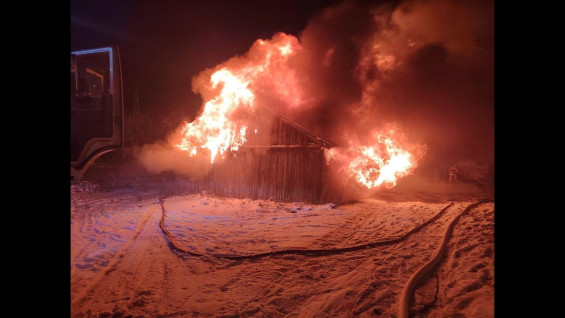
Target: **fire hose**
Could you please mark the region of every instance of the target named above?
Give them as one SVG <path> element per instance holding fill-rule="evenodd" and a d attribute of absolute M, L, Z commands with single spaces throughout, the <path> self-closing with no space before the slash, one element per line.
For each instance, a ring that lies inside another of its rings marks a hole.
<path fill-rule="evenodd" d="M 442 257 L 454 227 L 461 216 L 479 205 L 489 202 L 495 202 L 492 200 L 480 200 L 470 205 L 465 209 L 450 223 L 445 232 L 442 242 L 430 260 L 420 267 L 409 279 L 404 288 L 400 297 L 399 318 L 409 318 L 410 314 L 409 307 L 410 307 L 415 289 L 422 278 L 431 273 L 434 268 L 438 265 Z"/>
<path fill-rule="evenodd" d="M 164 205 L 165 197 L 159 199 L 162 210 L 162 215 L 159 225 L 166 238 L 169 248 L 174 251 L 183 253 L 198 257 L 210 257 L 234 260 L 257 259 L 270 256 L 292 254 L 310 256 L 320 256 L 333 255 L 381 246 L 395 244 L 407 238 L 411 235 L 419 231 L 423 228 L 436 220 L 444 214 L 454 203 L 452 202 L 444 208 L 433 217 L 401 236 L 397 238 L 385 240 L 349 247 L 329 249 L 292 249 L 273 251 L 262 253 L 246 255 L 207 254 L 202 254 L 185 249 L 177 242 L 166 228 L 164 223 L 166 216 L 166 210 Z"/>

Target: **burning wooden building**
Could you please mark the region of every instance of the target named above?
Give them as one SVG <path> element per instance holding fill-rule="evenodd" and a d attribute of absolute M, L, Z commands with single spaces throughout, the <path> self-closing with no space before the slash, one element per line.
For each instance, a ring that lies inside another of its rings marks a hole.
<path fill-rule="evenodd" d="M 332 146 L 329 142 L 315 135 L 300 125 L 283 116 L 279 115 L 274 117 L 271 123 L 263 123 L 262 127 L 251 133 L 246 143 L 237 150 L 225 153 L 224 159 L 213 166 L 206 180 L 206 184 L 210 191 L 219 195 L 242 198 L 263 199 L 271 199 L 277 201 L 300 201 L 316 203 L 327 202 L 330 198 L 330 190 L 325 184 L 326 176 L 324 150 Z"/>
<path fill-rule="evenodd" d="M 394 127 L 384 127 L 367 132 L 352 133 L 347 144 L 336 147 L 298 124 L 278 114 L 287 114 L 301 119 L 300 111 L 321 101 L 320 97 L 315 94 L 309 98 L 302 81 L 287 61 L 300 52 L 301 45 L 296 37 L 281 33 L 268 40 L 257 40 L 245 56 L 234 58 L 212 69 L 205 70 L 193 79 L 193 91 L 203 97 L 203 103 L 200 115 L 191 122 L 182 125 L 172 141 L 174 146 L 193 157 L 210 158 L 211 167 L 206 177 L 205 186 L 214 193 L 225 196 L 282 201 L 340 202 L 348 191 L 358 191 L 345 185 L 352 182 L 366 189 L 374 189 L 381 186 L 395 186 L 398 178 L 411 173 L 424 152 L 420 146 L 407 143 L 402 133 Z"/>

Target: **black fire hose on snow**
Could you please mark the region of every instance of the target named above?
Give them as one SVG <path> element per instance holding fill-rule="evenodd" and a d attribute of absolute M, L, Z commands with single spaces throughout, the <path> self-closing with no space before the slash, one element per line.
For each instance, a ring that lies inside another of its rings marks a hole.
<path fill-rule="evenodd" d="M 409 310 L 412 302 L 414 291 L 421 279 L 433 271 L 434 269 L 439 263 L 446 249 L 447 244 L 454 227 L 461 216 L 479 205 L 490 202 L 495 202 L 492 200 L 481 200 L 470 205 L 465 209 L 450 223 L 445 232 L 442 242 L 430 260 L 419 268 L 410 278 L 403 289 L 400 299 L 399 314 L 398 318 L 409 318 L 410 314 Z"/>
<path fill-rule="evenodd" d="M 169 246 L 172 250 L 198 257 L 210 257 L 234 260 L 246 260 L 257 259 L 270 256 L 291 254 L 311 256 L 321 256 L 332 255 L 349 252 L 381 246 L 395 244 L 407 238 L 411 235 L 419 231 L 424 227 L 438 219 L 449 208 L 455 203 L 452 202 L 446 206 L 432 218 L 414 228 L 398 238 L 374 242 L 350 247 L 330 249 L 293 249 L 274 251 L 262 253 L 246 255 L 205 254 L 198 253 L 182 248 L 172 236 L 166 228 L 164 224 L 166 213 L 164 205 L 164 198 L 159 199 L 162 210 L 162 216 L 159 224 L 162 231 L 168 241 Z"/>

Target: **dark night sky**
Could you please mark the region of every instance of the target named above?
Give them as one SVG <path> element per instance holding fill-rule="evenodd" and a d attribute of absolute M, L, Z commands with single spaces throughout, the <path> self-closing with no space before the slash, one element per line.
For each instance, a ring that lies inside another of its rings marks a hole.
<path fill-rule="evenodd" d="M 71 50 L 94 48 L 115 44 L 119 45 L 122 60 L 125 102 L 126 111 L 131 108 L 134 90 L 138 87 L 141 107 L 156 106 L 177 112 L 182 115 L 194 116 L 201 103 L 200 98 L 191 91 L 191 78 L 206 68 L 214 66 L 235 55 L 245 53 L 257 38 L 269 39 L 275 33 L 280 31 L 295 35 L 304 29 L 309 19 L 318 11 L 340 1 L 332 0 L 314 0 L 304 1 L 298 0 L 264 1 L 256 0 L 234 1 L 211 0 L 203 1 L 144 1 L 108 0 L 86 1 L 71 1 L 71 35 L 70 42 Z"/>

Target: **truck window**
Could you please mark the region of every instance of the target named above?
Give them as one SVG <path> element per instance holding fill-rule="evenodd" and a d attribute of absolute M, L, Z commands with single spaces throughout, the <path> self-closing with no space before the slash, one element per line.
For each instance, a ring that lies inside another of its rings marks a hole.
<path fill-rule="evenodd" d="M 100 53 L 95 53 L 71 56 L 71 81 L 75 83 L 71 88 L 71 91 L 77 96 L 100 96 L 104 94 L 111 94 L 112 89 L 110 81 L 110 59 L 109 52 L 98 52 Z"/>
<path fill-rule="evenodd" d="M 70 82 L 71 88 L 71 141 L 71 180 L 79 180 L 84 172 L 92 162 L 105 153 L 121 148 L 123 144 L 123 106 L 121 76 L 121 69 L 118 46 L 107 47 L 71 52 Z"/>

